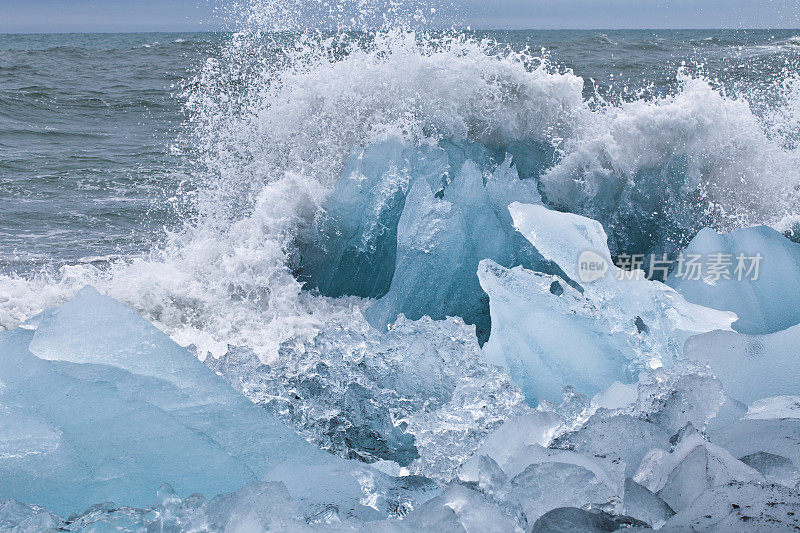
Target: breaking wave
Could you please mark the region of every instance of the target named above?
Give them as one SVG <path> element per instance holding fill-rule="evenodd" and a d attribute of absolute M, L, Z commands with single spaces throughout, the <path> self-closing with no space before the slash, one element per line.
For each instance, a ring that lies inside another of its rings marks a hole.
<path fill-rule="evenodd" d="M 679 250 L 705 225 L 724 230 L 763 223 L 788 231 L 797 217 L 799 83 L 787 77 L 781 99 L 767 117 L 756 114 L 746 98 L 728 96 L 710 80 L 678 71 L 678 88 L 668 96 L 611 103 L 597 96 L 586 98 L 586 80 L 552 63 L 546 55 L 528 50 L 516 51 L 494 41 L 458 32 L 425 32 L 394 28 L 370 32 L 271 32 L 276 28 L 258 23 L 266 16 L 251 13 L 247 29 L 233 35 L 221 52 L 207 62 L 186 88 L 191 125 L 182 145 L 192 165 L 185 223 L 145 256 L 116 260 L 104 265 L 76 264 L 25 276 L 0 276 L 0 327 L 10 329 L 44 309 L 63 303 L 87 283 L 138 311 L 185 346 L 194 346 L 200 358 L 224 356 L 233 347 L 248 349 L 264 364 L 300 355 L 328 324 L 352 321 L 371 301 L 357 296 L 331 297 L 305 289 L 296 276 L 303 263 L 299 237 L 311 232 L 350 157 L 391 138 L 412 149 L 449 142 L 482 147 L 495 156 L 475 161 L 484 177 L 494 172 L 510 152 L 520 177 L 532 181 L 547 205 L 600 220 L 608 230 L 612 253 Z"/>

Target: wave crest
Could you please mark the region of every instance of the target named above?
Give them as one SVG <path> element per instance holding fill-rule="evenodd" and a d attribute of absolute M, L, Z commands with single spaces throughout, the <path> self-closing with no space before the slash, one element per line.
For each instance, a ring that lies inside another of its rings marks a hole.
<path fill-rule="evenodd" d="M 365 304 L 357 298 L 330 299 L 305 292 L 295 277 L 295 236 L 311 227 L 349 156 L 381 140 L 398 136 L 411 145 L 433 144 L 444 140 L 477 142 L 502 153 L 511 143 L 549 144 L 558 155 L 543 174 L 524 177 L 540 180 L 540 188 L 551 205 L 597 218 L 608 227 L 614 252 L 677 248 L 704 224 L 721 229 L 763 223 L 778 225 L 795 215 L 798 157 L 791 136 L 795 130 L 777 111 L 770 123 L 757 116 L 745 100 L 728 97 L 706 80 L 681 74 L 680 88 L 669 96 L 614 105 L 584 98 L 584 80 L 530 51 L 514 51 L 498 43 L 453 33 L 437 35 L 395 29 L 370 35 L 362 33 L 266 34 L 260 30 L 237 33 L 187 86 L 191 131 L 184 142 L 193 165 L 194 217 L 146 257 L 119 261 L 106 268 L 82 264 L 26 279 L 9 276 L 0 279 L 6 298 L 0 302 L 0 327 L 10 328 L 44 308 L 61 303 L 86 283 L 138 310 L 182 344 L 196 346 L 200 356 L 225 354 L 229 345 L 248 346 L 264 361 L 275 361 L 281 344 L 312 339 L 329 318 Z"/>

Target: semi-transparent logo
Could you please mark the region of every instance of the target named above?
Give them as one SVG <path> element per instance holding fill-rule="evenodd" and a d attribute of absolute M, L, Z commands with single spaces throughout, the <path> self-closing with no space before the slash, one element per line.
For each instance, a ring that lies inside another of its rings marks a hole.
<path fill-rule="evenodd" d="M 615 279 L 620 281 L 645 278 L 652 280 L 664 280 L 669 275 L 681 280 L 700 281 L 712 285 L 724 280 L 745 281 L 758 281 L 763 257 L 760 253 L 735 255 L 722 253 L 698 254 L 683 253 L 671 258 L 666 255 L 621 254 L 613 260 L 613 274 Z M 585 250 L 578 256 L 578 277 L 581 282 L 588 283 L 603 279 L 612 269 L 607 259 L 595 250 Z"/>
<path fill-rule="evenodd" d="M 590 250 L 585 250 L 580 255 L 578 261 L 578 276 L 580 281 L 587 283 L 595 281 L 604 277 L 609 269 L 609 265 L 606 259 L 597 252 Z"/>

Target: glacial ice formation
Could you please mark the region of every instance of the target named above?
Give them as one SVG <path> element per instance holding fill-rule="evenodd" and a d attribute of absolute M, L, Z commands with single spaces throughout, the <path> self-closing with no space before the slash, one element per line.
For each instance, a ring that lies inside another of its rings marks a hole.
<path fill-rule="evenodd" d="M 543 206 L 514 203 L 509 208 L 516 227 L 544 257 L 560 267 L 562 278 L 518 267 L 508 269 L 488 259 L 481 262 L 478 275 L 483 288 L 489 296 L 492 319 L 492 333 L 484 349 L 488 361 L 503 366 L 522 389 L 531 405 L 542 399 L 557 402 L 564 386 L 571 385 L 583 393 L 593 395 L 615 382 L 631 383 L 639 371 L 671 364 L 681 355 L 683 342 L 693 334 L 729 328 L 736 315 L 691 304 L 673 290 L 661 283 L 644 279 L 641 271 L 625 272 L 612 265 L 605 232 L 598 222 L 577 215 L 552 211 Z M 593 254 L 594 260 L 604 266 L 603 277 L 583 283 L 578 259 L 586 252 Z"/>
<path fill-rule="evenodd" d="M 800 323 L 800 245 L 794 243 L 772 228 L 761 226 L 734 230 L 728 234 L 720 234 L 709 228 L 705 228 L 698 233 L 683 252 L 684 258 L 697 257 L 699 268 L 697 274 L 673 270 L 666 283 L 682 294 L 688 301 L 710 308 L 735 312 L 738 318 L 732 329 L 744 334 L 761 335 L 783 330 Z M 723 277 L 715 273 L 715 257 L 728 266 Z"/>
<path fill-rule="evenodd" d="M 334 457 L 309 444 L 230 387 L 203 364 L 131 310 L 87 287 L 73 301 L 47 312 L 25 328 L 0 333 L 0 401 L 3 423 L 0 428 L 0 496 L 43 506 L 60 513 L 80 512 L 96 502 L 113 501 L 118 505 L 141 506 L 149 503 L 158 485 L 169 481 L 181 495 L 199 492 L 210 497 L 259 480 L 283 482 L 304 514 L 312 515 L 333 504 L 341 517 L 378 518 L 391 514 L 399 506 L 435 495 L 435 487 L 413 478 L 398 480 L 363 465 Z"/>
<path fill-rule="evenodd" d="M 267 369 L 253 353 L 233 352 L 233 359 L 207 362 L 268 409 L 252 404 L 196 359 L 130 310 L 86 287 L 73 301 L 43 314 L 18 329 L 0 334 L 0 452 L 0 528 L 23 532 L 54 528 L 68 531 L 139 530 L 419 532 L 547 531 L 557 528 L 609 530 L 632 527 L 680 531 L 700 523 L 718 532 L 768 524 L 778 529 L 797 526 L 800 435 L 798 397 L 767 398 L 746 407 L 730 399 L 708 368 L 682 362 L 643 373 L 630 385 L 614 382 L 591 399 L 567 386 L 561 403 L 542 401 L 536 410 L 522 404 L 522 395 L 499 370 L 482 362 L 473 331 L 459 319 L 410 321 L 403 317 L 385 334 L 371 328 L 356 309 L 305 346 L 305 357 L 285 346 L 286 366 Z M 338 458 L 311 446 L 274 419 L 269 410 L 300 411 L 297 428 L 318 417 L 322 426 L 341 424 L 362 442 L 350 448 L 384 455 L 373 466 Z M 398 434 L 410 436 L 414 454 Z M 378 406 L 390 405 L 388 421 Z"/>
<path fill-rule="evenodd" d="M 781 331 L 767 335 L 747 335 L 739 333 L 722 331 L 711 332 L 693 337 L 686 342 L 685 353 L 687 358 L 709 366 L 722 383 L 725 391 L 737 400 L 747 403 L 766 398 L 784 395 L 797 395 L 800 390 L 800 367 L 796 348 L 800 342 L 800 324 Z"/>
<path fill-rule="evenodd" d="M 482 438 L 509 416 L 523 409 L 521 393 L 500 369 L 484 363 L 473 329 L 457 317 L 436 322 L 426 317 L 413 322 L 402 316 L 385 332 L 380 332 L 368 325 L 360 310 L 356 310 L 330 322 L 314 339 L 300 346 L 288 343 L 282 347 L 280 361 L 272 366 L 262 364 L 254 354 L 245 350 L 235 350 L 219 360 L 207 360 L 208 364 L 257 405 L 264 406 L 315 444 L 338 454 L 370 462 L 378 460 L 392 461 L 416 473 L 447 481 L 454 476 L 456 468 L 477 448 Z"/>
<path fill-rule="evenodd" d="M 729 332 L 735 313 L 691 303 L 668 286 L 613 267 L 603 226 L 582 216 L 550 210 L 539 202 L 534 179 L 521 180 L 509 158 L 483 175 L 490 154 L 474 146 L 444 144 L 415 150 L 390 141 L 365 152 L 341 186 L 367 188 L 358 193 L 346 188 L 309 231 L 338 249 L 336 263 L 313 262 L 315 241 L 308 241 L 300 271 L 322 291 L 378 298 L 339 300 L 313 334 L 281 343 L 277 360 L 268 365 L 246 346 L 230 346 L 225 357 L 199 360 L 128 308 L 87 288 L 71 301 L 0 335 L 0 520 L 2 526 L 28 532 L 47 527 L 78 531 L 102 528 L 231 531 L 545 531 L 557 528 L 612 530 L 625 526 L 678 531 L 701 523 L 718 530 L 763 522 L 781 528 L 800 524 L 793 510 L 800 499 L 800 422 L 792 346 L 800 324 L 766 336 Z M 489 297 L 492 333 L 482 350 L 470 320 L 479 326 L 483 290 Z M 359 265 L 394 269 L 385 279 L 347 264 L 354 257 Z M 508 203 L 528 181 L 534 204 Z M 408 319 L 401 311 L 451 313 L 460 316 Z M 442 283 L 443 276 L 463 281 L 471 267 L 479 285 Z M 581 259 L 586 251 L 602 267 L 587 274 Z M 401 168 L 411 162 L 434 169 L 427 175 Z M 453 179 L 440 163 L 456 163 Z M 378 223 L 363 214 L 380 213 Z M 481 215 L 467 222 L 464 213 Z"/>
<path fill-rule="evenodd" d="M 477 269 L 492 311 L 492 335 L 482 351 L 473 329 L 460 318 L 410 320 L 401 314 L 384 332 L 370 325 L 362 311 L 370 301 L 337 308 L 314 336 L 281 344 L 279 361 L 268 366 L 248 348 L 231 346 L 226 356 L 201 362 L 128 308 L 87 287 L 74 299 L 0 336 L 0 523 L 23 532 L 48 527 L 79 531 L 101 528 L 160 529 L 343 531 L 543 531 L 555 527 L 611 529 L 628 526 L 676 531 L 716 516 L 729 527 L 760 520 L 780 528 L 799 524 L 793 514 L 800 480 L 800 400 L 789 392 L 794 381 L 790 339 L 799 325 L 771 335 L 749 336 L 728 330 L 736 315 L 692 304 L 667 286 L 612 267 L 603 229 L 594 220 L 513 202 L 503 223 L 516 228 L 539 257 L 538 266 L 506 268 L 487 258 Z M 587 281 L 577 258 L 588 249 L 607 265 L 604 276 Z M 745 359 L 754 338 L 765 354 L 760 371 Z M 744 371 L 764 380 L 758 387 L 745 387 Z M 277 420 L 281 419 L 317 446 L 308 443 Z"/>
<path fill-rule="evenodd" d="M 311 228 L 301 237 L 299 278 L 324 295 L 337 297 L 344 295 L 379 298 L 365 313 L 368 320 L 381 330 L 401 314 L 415 320 L 427 315 L 435 320 L 457 315 L 477 327 L 478 338 L 484 342 L 489 332 L 488 306 L 475 273 L 480 260 L 490 258 L 505 266 L 545 267 L 532 246 L 513 229 L 506 209 L 511 201 L 540 202 L 536 179 L 520 179 L 516 158 L 502 150 L 491 150 L 479 144 L 445 142 L 413 148 L 398 140 L 386 140 L 351 156 L 344 171 Z M 519 144 L 510 148 L 517 153 L 527 172 L 532 172 L 524 146 Z"/>

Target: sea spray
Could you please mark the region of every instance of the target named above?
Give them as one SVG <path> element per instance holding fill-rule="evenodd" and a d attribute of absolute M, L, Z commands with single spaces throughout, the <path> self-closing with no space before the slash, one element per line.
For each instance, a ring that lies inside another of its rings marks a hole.
<path fill-rule="evenodd" d="M 28 276 L 0 276 L 0 327 L 11 329 L 42 310 L 64 302 L 86 284 L 130 306 L 204 360 L 243 350 L 258 364 L 282 368 L 282 375 L 266 372 L 284 410 L 308 411 L 314 396 L 297 397 L 293 385 L 307 369 L 302 363 L 308 349 L 331 324 L 343 323 L 357 330 L 365 325 L 353 318 L 373 302 L 350 295 L 335 298 L 319 295 L 296 278 L 301 263 L 297 236 L 312 230 L 348 159 L 389 138 L 399 138 L 412 149 L 444 142 L 474 142 L 502 155 L 521 145 L 533 159 L 517 156 L 514 166 L 520 178 L 534 180 L 547 205 L 597 218 L 607 227 L 613 254 L 678 249 L 704 224 L 721 229 L 761 223 L 780 226 L 797 213 L 794 191 L 797 181 L 795 91 L 787 90 L 769 120 L 754 112 L 745 95 L 730 96 L 703 77 L 676 72 L 680 80 L 669 95 L 614 102 L 586 96 L 589 81 L 555 64 L 539 51 L 520 50 L 475 33 L 419 29 L 413 14 L 430 18 L 430 10 L 414 10 L 407 20 L 336 19 L 325 31 L 303 31 L 304 20 L 286 18 L 292 4 L 260 3 L 245 7 L 246 21 L 186 86 L 188 128 L 181 146 L 190 165 L 191 215 L 145 256 L 119 260 L 107 265 L 73 264 Z M 462 397 L 466 433 L 481 435 L 515 407 L 511 389 L 504 389 L 503 401 L 478 407 Z M 365 457 L 362 440 L 351 448 L 324 439 L 341 431 L 318 431 L 302 416 L 283 417 L 314 441 L 339 453 Z M 359 369 L 346 358 L 356 348 L 339 338 L 336 383 Z M 342 408 L 343 428 L 356 427 L 353 412 Z M 502 157 L 478 168 L 484 177 L 494 172 Z M 396 430 L 389 424 L 375 438 L 394 438 Z M 479 380 L 470 383 L 476 399 L 486 387 Z M 442 399 L 442 413 L 454 408 L 451 396 Z M 368 357 L 380 357 L 383 349 L 378 341 Z M 373 396 L 364 393 L 355 404 L 370 402 Z M 428 458 L 440 458 L 441 450 L 430 448 Z"/>

